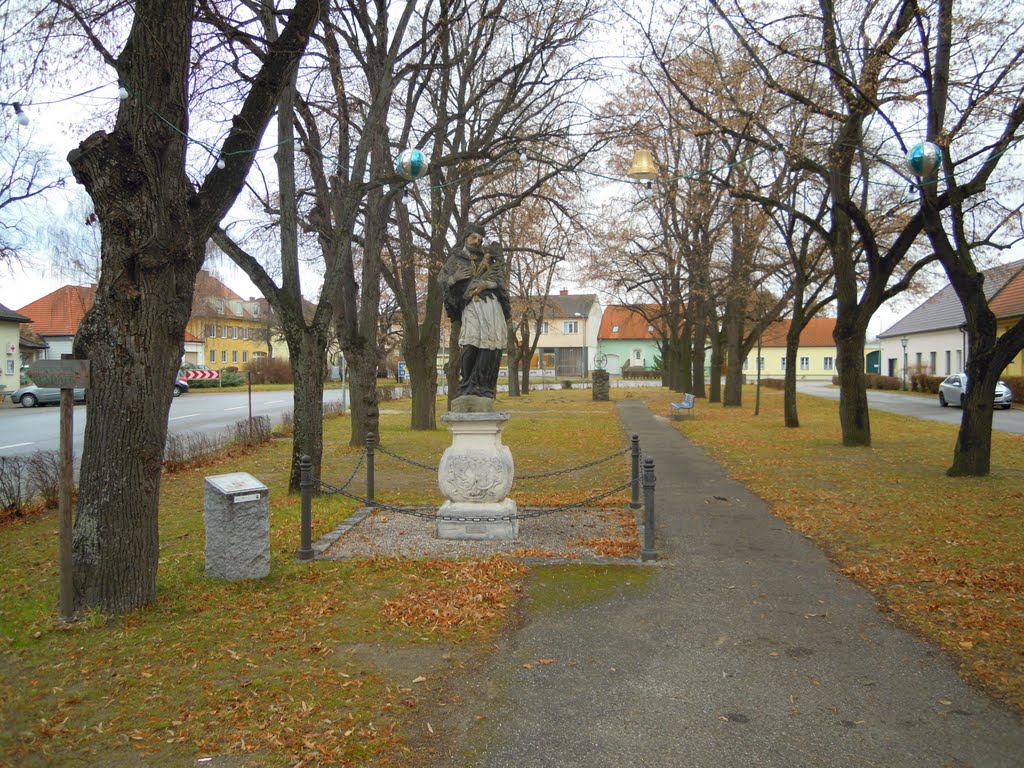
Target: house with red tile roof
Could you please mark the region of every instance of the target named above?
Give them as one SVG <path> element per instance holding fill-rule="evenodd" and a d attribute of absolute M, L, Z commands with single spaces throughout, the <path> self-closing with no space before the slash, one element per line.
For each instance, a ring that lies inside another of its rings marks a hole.
<path fill-rule="evenodd" d="M 797 370 L 796 375 L 798 380 L 830 380 L 836 373 L 835 363 L 837 356 L 833 334 L 836 323 L 835 318 L 815 317 L 810 320 L 801 332 L 797 354 Z M 760 363 L 758 359 L 757 343 L 741 366 L 749 378 L 755 376 L 759 364 L 761 378 L 783 379 L 786 373 L 786 340 L 792 321 L 785 319 L 770 324 L 762 334 L 760 341 Z"/>
<path fill-rule="evenodd" d="M 969 353 L 965 328 L 965 316 L 960 302 L 952 286 L 948 284 L 879 335 L 882 344 L 883 374 L 900 377 L 917 372 L 938 376 L 946 376 L 963 371 Z M 1004 333 L 1024 316 L 1024 259 L 984 269 L 984 289 L 990 308 L 997 317 L 997 335 Z M 1002 373 L 1006 376 L 1024 376 L 1024 354 L 1019 354 Z"/>
<path fill-rule="evenodd" d="M 604 309 L 598 334 L 599 351 L 605 356 L 605 368 L 610 374 L 617 375 L 626 367 L 654 370 L 662 356 L 659 341 L 665 335 L 657 332 L 657 321 L 658 305 L 609 305 Z"/>
<path fill-rule="evenodd" d="M 19 309 L 19 313 L 31 318 L 31 323 L 26 329 L 44 342 L 48 346 L 40 352 L 39 359 L 61 359 L 62 354 L 71 354 L 74 337 L 83 318 L 95 301 L 95 286 L 64 286 Z"/>

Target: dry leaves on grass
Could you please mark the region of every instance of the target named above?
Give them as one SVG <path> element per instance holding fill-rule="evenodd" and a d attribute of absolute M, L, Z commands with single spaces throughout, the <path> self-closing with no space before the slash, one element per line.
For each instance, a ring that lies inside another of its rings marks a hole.
<path fill-rule="evenodd" d="M 519 587 L 518 579 L 526 571 L 521 565 L 505 558 L 494 558 L 487 560 L 433 560 L 422 563 L 430 580 L 439 579 L 440 583 L 415 585 L 397 598 L 386 600 L 381 608 L 387 622 L 417 628 L 449 637 L 459 629 L 478 628 L 497 618 L 508 608 L 513 594 Z"/>

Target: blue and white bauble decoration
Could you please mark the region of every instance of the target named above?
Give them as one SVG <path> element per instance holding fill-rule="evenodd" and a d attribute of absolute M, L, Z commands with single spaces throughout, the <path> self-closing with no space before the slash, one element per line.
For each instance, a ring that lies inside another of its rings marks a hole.
<path fill-rule="evenodd" d="M 407 180 L 414 181 L 424 176 L 428 169 L 428 163 L 423 153 L 417 148 L 403 150 L 397 157 L 395 163 L 395 169 L 398 174 Z"/>
<path fill-rule="evenodd" d="M 942 163 L 942 149 L 937 145 L 931 142 L 921 142 L 911 148 L 906 157 L 906 165 L 910 172 L 919 177 L 929 178 L 936 175 Z"/>

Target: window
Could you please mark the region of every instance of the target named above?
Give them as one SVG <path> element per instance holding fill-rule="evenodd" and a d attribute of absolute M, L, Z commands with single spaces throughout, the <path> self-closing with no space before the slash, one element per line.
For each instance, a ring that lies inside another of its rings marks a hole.
<path fill-rule="evenodd" d="M 244 363 L 248 362 L 248 357 L 249 353 L 247 351 L 243 351 L 242 354 L 242 362 Z"/>
<path fill-rule="evenodd" d="M 962 357 L 962 350 L 956 350 L 956 370 L 962 370 L 963 366 Z"/>
<path fill-rule="evenodd" d="M 784 372 L 786 370 L 787 360 L 787 359 L 784 355 L 781 359 L 781 368 Z"/>
<path fill-rule="evenodd" d="M 800 370 L 809 370 L 809 357 L 802 356 L 799 360 L 799 364 Z"/>
<path fill-rule="evenodd" d="M 242 327 L 242 339 L 246 340 L 250 339 L 251 328 L 247 327 Z"/>
<path fill-rule="evenodd" d="M 748 369 L 748 359 L 744 359 L 740 370 L 744 370 L 744 371 Z"/>
<path fill-rule="evenodd" d="M 614 325 L 611 330 L 613 334 L 614 333 L 618 333 L 619 331 L 620 326 L 618 325 Z"/>
<path fill-rule="evenodd" d="M 221 338 L 225 338 L 227 337 L 225 327 L 223 326 L 218 326 L 217 329 L 217 334 L 215 334 Z"/>
<path fill-rule="evenodd" d="M 233 349 L 232 354 L 232 362 L 237 364 L 238 360 L 238 351 Z"/>
<path fill-rule="evenodd" d="M 929 360 L 930 364 L 930 368 L 929 373 L 934 376 L 937 372 L 937 353 L 933 350 L 930 354 L 930 358 Z"/>
<path fill-rule="evenodd" d="M 824 370 L 829 371 L 833 370 L 833 358 L 830 356 L 825 356 L 823 360 L 823 366 Z"/>
<path fill-rule="evenodd" d="M 546 320 L 541 323 L 541 334 L 547 334 L 550 332 L 549 329 L 549 324 Z"/>
<path fill-rule="evenodd" d="M 577 334 L 579 331 L 579 326 L 578 321 L 572 320 L 574 321 L 563 321 L 563 333 L 568 335 L 571 334 Z"/>
<path fill-rule="evenodd" d="M 13 375 L 15 372 L 15 361 L 12 359 L 6 359 L 6 373 L 9 375 Z"/>
<path fill-rule="evenodd" d="M 648 333 L 653 333 L 655 329 L 654 329 L 653 325 L 648 325 L 647 330 Z"/>
<path fill-rule="evenodd" d="M 951 374 L 951 352 L 946 349 L 944 359 L 945 365 L 945 369 L 944 374 L 947 376 Z"/>
<path fill-rule="evenodd" d="M 216 363 L 217 359 L 217 354 L 215 350 L 211 350 L 210 353 L 210 362 L 212 363 Z"/>
<path fill-rule="evenodd" d="M 238 339 L 239 337 L 239 328 L 237 327 L 231 327 L 231 338 L 234 339 Z"/>
<path fill-rule="evenodd" d="M 642 359 L 642 351 L 638 348 L 633 348 L 633 360 L 636 362 L 640 362 Z"/>
<path fill-rule="evenodd" d="M 915 356 L 917 370 L 920 371 L 922 366 L 923 359 L 923 353 L 917 352 Z"/>
<path fill-rule="evenodd" d="M 223 363 L 227 363 L 227 351 L 225 350 L 221 352 L 221 362 Z"/>
<path fill-rule="evenodd" d="M 216 326 L 211 324 L 204 326 L 204 336 L 207 338 L 215 338 L 216 334 Z"/>
<path fill-rule="evenodd" d="M 267 355 L 265 352 L 253 352 L 253 361 L 257 361 L 265 359 Z"/>

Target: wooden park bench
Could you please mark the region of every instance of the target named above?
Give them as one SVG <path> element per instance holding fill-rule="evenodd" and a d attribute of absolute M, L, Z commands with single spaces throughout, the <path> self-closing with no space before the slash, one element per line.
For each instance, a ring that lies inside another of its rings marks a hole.
<path fill-rule="evenodd" d="M 683 412 L 689 411 L 692 415 L 694 411 L 695 403 L 695 397 L 693 394 L 685 393 L 682 402 L 675 402 L 671 403 L 674 417 L 678 417 Z"/>

